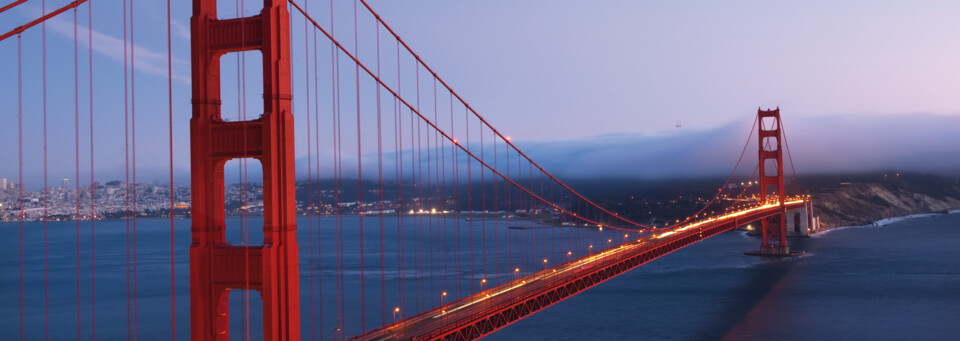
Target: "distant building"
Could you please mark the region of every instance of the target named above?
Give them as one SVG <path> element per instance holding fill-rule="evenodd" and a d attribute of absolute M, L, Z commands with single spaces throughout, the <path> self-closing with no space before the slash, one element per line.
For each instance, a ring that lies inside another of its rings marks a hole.
<path fill-rule="evenodd" d="M 68 178 L 64 178 L 63 180 L 62 178 L 62 184 L 61 189 L 67 190 L 68 188 L 69 190 L 69 180 Z"/>
<path fill-rule="evenodd" d="M 0 178 L 0 190 L 7 189 L 8 187 L 8 180 L 5 178 Z"/>

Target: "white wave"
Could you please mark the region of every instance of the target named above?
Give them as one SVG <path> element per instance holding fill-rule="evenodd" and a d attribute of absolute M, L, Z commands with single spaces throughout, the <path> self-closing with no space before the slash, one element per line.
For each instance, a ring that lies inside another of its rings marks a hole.
<path fill-rule="evenodd" d="M 863 228 L 870 227 L 873 225 L 858 225 L 854 226 L 843 226 L 829 229 L 821 231 L 811 235 L 811 238 L 819 238 L 832 232 L 836 231 L 849 229 L 854 228 Z"/>
<path fill-rule="evenodd" d="M 918 214 L 899 217 L 890 218 L 878 220 L 871 225 L 876 226 L 884 226 L 895 223 L 907 220 L 921 218 L 937 216 L 942 215 L 938 213 L 927 213 L 925 214 Z"/>
<path fill-rule="evenodd" d="M 923 214 L 918 214 L 882 219 L 866 225 L 846 226 L 831 228 L 811 235 L 812 238 L 818 238 L 835 231 L 843 230 L 851 228 L 865 228 L 884 227 L 888 225 L 908 220 L 931 217 L 942 215 L 941 213 L 925 213 Z M 960 213 L 960 209 L 949 212 L 951 214 Z"/>

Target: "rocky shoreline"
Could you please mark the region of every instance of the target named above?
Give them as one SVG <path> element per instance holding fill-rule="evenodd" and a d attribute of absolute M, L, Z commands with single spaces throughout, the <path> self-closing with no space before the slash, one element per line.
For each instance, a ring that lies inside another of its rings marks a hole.
<path fill-rule="evenodd" d="M 814 215 L 820 217 L 822 229 L 828 229 L 834 227 L 867 225 L 890 219 L 928 213 L 947 213 L 960 209 L 960 181 L 939 176 L 896 173 L 883 173 L 879 175 L 844 176 L 817 176 L 806 186 L 813 197 L 814 205 Z"/>

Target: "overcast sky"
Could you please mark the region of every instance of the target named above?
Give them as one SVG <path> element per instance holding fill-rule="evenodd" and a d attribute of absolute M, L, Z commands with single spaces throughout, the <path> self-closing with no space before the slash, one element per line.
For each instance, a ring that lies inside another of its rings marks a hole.
<path fill-rule="evenodd" d="M 458 1 L 373 1 L 369 2 L 418 54 L 487 119 L 555 173 L 571 176 L 616 176 L 719 175 L 730 171 L 758 107 L 780 107 L 799 173 L 808 172 L 900 169 L 960 175 L 960 10 L 958 1 Z M 138 136 L 138 166 L 142 180 L 166 176 L 166 129 L 166 109 L 166 87 L 165 13 L 161 1 L 134 2 Z M 122 36 L 120 1 L 94 1 L 94 57 L 98 179 L 122 175 L 122 144 L 104 134 L 123 129 Z M 67 12 L 48 23 L 48 69 L 49 113 L 61 118 L 49 121 L 50 178 L 73 177 L 73 12 Z M 177 173 L 182 177 L 189 168 L 189 1 L 174 1 L 173 28 L 175 151 Z M 40 27 L 24 33 L 24 169 L 30 182 L 42 167 L 41 147 Z M 15 179 L 17 152 L 16 109 L 17 97 L 16 38 L 0 42 L 0 122 L 0 177 Z M 39 2 L 32 1 L 0 15 L 0 32 L 20 25 L 40 14 Z M 336 1 L 339 35 L 352 24 L 352 1 Z M 80 64 L 86 64 L 86 5 L 79 8 Z M 81 141 L 89 140 L 86 94 L 80 93 Z M 328 18 L 329 1 L 307 1 L 316 17 Z M 87 147 L 81 142 L 81 169 L 89 168 Z M 48 9 L 66 5 L 67 0 L 48 0 Z M 221 1 L 222 12 L 234 11 L 232 1 Z M 260 7 L 260 1 L 247 1 L 247 12 Z M 81 66 L 80 84 L 87 82 L 85 66 Z M 303 25 L 299 16 L 293 15 L 293 25 Z M 298 147 L 297 156 L 305 158 L 306 150 Z M 224 88 L 237 86 L 226 79 Z"/>

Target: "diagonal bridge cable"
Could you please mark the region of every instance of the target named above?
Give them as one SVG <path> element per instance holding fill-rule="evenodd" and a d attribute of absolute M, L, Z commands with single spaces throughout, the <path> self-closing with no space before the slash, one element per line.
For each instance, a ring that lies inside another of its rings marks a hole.
<path fill-rule="evenodd" d="M 296 9 L 320 31 L 340 50 L 401 103 L 418 116 L 433 129 L 440 133 L 445 139 L 451 142 L 480 164 L 518 189 L 560 212 L 567 214 L 587 223 L 617 230 L 633 232 L 645 230 L 656 230 L 657 228 L 628 219 L 597 204 L 561 181 L 537 163 L 495 128 L 472 107 L 457 93 L 431 68 L 399 36 L 364 0 L 360 0 L 380 24 L 384 26 L 407 51 L 438 81 L 468 110 L 497 136 L 538 170 L 562 187 L 592 207 L 635 228 L 627 228 L 609 225 L 584 217 L 562 207 L 534 193 L 496 169 L 469 150 L 427 118 L 414 106 L 401 97 L 398 93 L 367 67 L 353 54 L 348 51 L 333 35 L 322 27 L 294 0 L 287 0 Z M 753 133 L 752 128 L 748 141 L 739 157 L 736 165 L 725 183 L 705 207 L 700 210 L 696 215 L 705 211 L 711 204 L 717 200 L 732 177 L 741 162 Z M 672 225 L 667 225 L 661 228 L 673 227 L 690 221 L 692 217 Z"/>
<path fill-rule="evenodd" d="M 542 167 L 521 150 L 495 128 L 471 106 L 431 68 L 413 50 L 382 18 L 365 0 L 360 0 L 377 21 L 387 29 L 394 37 L 416 60 L 421 65 L 472 113 L 478 119 L 508 145 L 527 160 L 534 166 L 555 182 L 592 206 L 618 219 L 631 225 L 645 229 L 653 227 L 638 223 L 622 217 L 618 214 L 610 211 L 590 200 L 557 178 Z M 732 172 L 716 195 L 698 212 L 694 216 L 701 214 L 719 197 L 723 190 L 730 181 L 744 155 L 747 146 L 755 128 L 753 127 L 750 133 L 746 144 Z M 688 218 L 674 225 L 667 225 L 666 227 L 682 224 L 692 219 Z M 752 125 L 756 126 L 756 119 Z M 293 4 L 293 0 L 289 1 Z"/>

